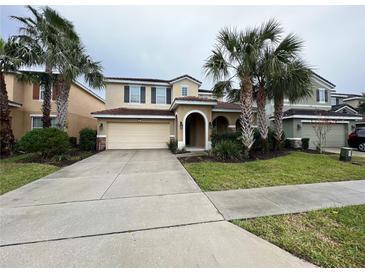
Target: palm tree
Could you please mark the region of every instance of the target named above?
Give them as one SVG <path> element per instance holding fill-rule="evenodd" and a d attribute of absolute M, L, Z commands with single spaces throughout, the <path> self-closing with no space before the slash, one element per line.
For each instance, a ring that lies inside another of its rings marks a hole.
<path fill-rule="evenodd" d="M 78 78 L 78 77 L 83 76 L 86 83 L 90 86 L 94 88 L 99 88 L 104 86 L 104 78 L 102 73 L 102 69 L 99 62 L 95 62 L 85 53 L 85 49 L 79 44 L 71 43 L 67 45 L 68 50 L 66 50 L 68 57 L 68 63 L 63 63 L 57 67 L 60 72 L 57 83 L 59 94 L 58 94 L 56 103 L 57 105 L 57 125 L 60 129 L 64 129 L 66 124 L 68 105 L 68 100 L 70 89 L 72 82 Z"/>
<path fill-rule="evenodd" d="M 253 81 L 253 74 L 258 54 L 255 47 L 257 40 L 257 29 L 252 29 L 245 32 L 232 29 L 225 28 L 218 34 L 216 47 L 206 61 L 204 66 L 207 76 L 211 76 L 216 83 L 213 89 L 213 93 L 218 97 L 222 97 L 226 94 L 229 100 L 239 100 L 241 108 L 240 122 L 242 129 L 242 140 L 244 151 L 244 157 L 246 160 L 249 156 L 249 152 L 254 142 L 252 121 Z M 239 85 L 239 89 L 232 88 L 235 83 Z"/>
<path fill-rule="evenodd" d="M 294 58 L 289 62 L 285 62 L 278 63 L 274 73 L 271 76 L 269 82 L 269 92 L 274 101 L 274 128 L 275 148 L 276 150 L 280 149 L 283 136 L 283 112 L 284 98 L 288 98 L 292 104 L 302 98 L 310 96 L 313 88 L 311 80 L 312 76 L 312 70 L 304 61 L 299 58 Z"/>
<path fill-rule="evenodd" d="M 36 57 L 33 51 L 32 51 L 24 45 L 17 43 L 14 39 L 10 39 L 6 42 L 0 38 L 0 120 L 1 124 L 0 135 L 0 152 L 1 156 L 8 156 L 12 154 L 12 148 L 14 144 L 15 140 L 11 127 L 10 118 L 10 113 L 8 96 L 6 86 L 4 74 L 6 72 L 12 72 L 16 71 L 19 67 L 25 63 L 28 63 Z"/>
<path fill-rule="evenodd" d="M 51 109 L 51 91 L 53 75 L 53 72 L 57 64 L 63 63 L 67 57 L 63 51 L 63 43 L 67 40 L 71 40 L 75 42 L 79 41 L 78 36 L 74 30 L 73 24 L 61 16 L 54 10 L 48 7 L 42 8 L 40 12 L 30 6 L 26 6 L 34 18 L 28 17 L 24 17 L 12 16 L 12 18 L 18 20 L 22 25 L 19 30 L 21 34 L 16 36 L 22 43 L 27 43 L 31 47 L 37 48 L 39 52 L 39 57 L 37 65 L 44 65 L 45 69 L 45 74 L 49 77 L 42 77 L 43 82 L 40 84 L 44 86 L 44 98 L 42 106 L 43 118 L 42 116 L 43 127 L 50 127 L 51 123 L 50 115 Z"/>
<path fill-rule="evenodd" d="M 359 108 L 359 112 L 364 115 L 365 115 L 365 93 L 362 93 L 362 98 L 361 96 L 360 102 L 358 108 Z"/>

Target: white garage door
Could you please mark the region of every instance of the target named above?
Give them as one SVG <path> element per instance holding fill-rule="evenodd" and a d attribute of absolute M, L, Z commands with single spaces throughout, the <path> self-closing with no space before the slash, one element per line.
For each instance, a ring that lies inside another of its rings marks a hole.
<path fill-rule="evenodd" d="M 346 144 L 347 129 L 347 124 L 334 124 L 330 126 L 330 129 L 326 135 L 326 143 L 325 147 L 338 147 L 345 146 Z M 302 138 L 310 138 L 310 148 L 315 148 L 315 146 L 314 142 L 317 142 L 317 137 L 314 131 L 312 123 L 303 123 L 302 126 Z"/>
<path fill-rule="evenodd" d="M 166 144 L 169 140 L 170 130 L 169 123 L 108 123 L 107 140 L 107 149 L 142 149 L 163 148 L 167 148 L 167 144 Z"/>

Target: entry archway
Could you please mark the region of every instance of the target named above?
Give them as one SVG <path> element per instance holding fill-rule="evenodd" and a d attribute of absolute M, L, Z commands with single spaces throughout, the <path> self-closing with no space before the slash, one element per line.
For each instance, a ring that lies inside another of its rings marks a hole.
<path fill-rule="evenodd" d="M 202 148 L 208 150 L 208 120 L 204 113 L 198 110 L 194 110 L 187 113 L 184 118 L 183 123 L 183 142 L 184 146 L 188 147 L 197 148 Z"/>
<path fill-rule="evenodd" d="M 219 134 L 227 133 L 228 129 L 228 125 L 229 125 L 228 119 L 223 116 L 217 116 L 213 121 L 213 128 L 215 128 L 216 132 Z"/>

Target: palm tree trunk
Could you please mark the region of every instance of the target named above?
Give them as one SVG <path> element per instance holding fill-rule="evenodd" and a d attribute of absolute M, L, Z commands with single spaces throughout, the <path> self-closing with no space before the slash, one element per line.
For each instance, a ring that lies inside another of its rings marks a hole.
<path fill-rule="evenodd" d="M 274 130 L 275 146 L 275 150 L 280 150 L 282 146 L 281 146 L 283 134 L 283 108 L 284 100 L 282 96 L 278 96 L 274 97 Z"/>
<path fill-rule="evenodd" d="M 42 118 L 43 128 L 47 128 L 51 127 L 51 120 L 50 116 L 51 110 L 51 98 L 52 96 L 51 91 L 52 83 L 51 79 L 52 75 L 52 67 L 48 64 L 46 64 L 45 72 L 46 72 L 48 76 L 46 80 L 43 84 L 44 84 L 44 95 L 42 107 L 42 114 L 43 114 Z"/>
<path fill-rule="evenodd" d="M 240 121 L 242 129 L 242 141 L 244 148 L 244 159 L 249 159 L 249 152 L 254 142 L 254 134 L 252 124 L 252 83 L 249 75 L 245 75 L 241 81 L 240 102 L 241 110 Z"/>
<path fill-rule="evenodd" d="M 8 101 L 8 96 L 6 88 L 6 85 L 3 72 L 0 71 L 0 120 L 1 124 L 0 135 L 0 155 L 3 156 L 9 156 L 12 154 L 12 150 L 15 140 L 11 127 L 10 118 L 10 113 Z"/>
<path fill-rule="evenodd" d="M 256 100 L 257 102 L 257 122 L 258 128 L 260 135 L 261 140 L 262 150 L 264 153 L 268 152 L 268 139 L 267 141 L 268 135 L 268 130 L 266 116 L 266 112 L 265 108 L 266 104 L 266 97 L 264 84 L 260 84 L 259 87 Z"/>
<path fill-rule="evenodd" d="M 68 102 L 69 94 L 71 86 L 71 83 L 62 79 L 58 82 L 58 88 L 59 92 L 56 100 L 57 108 L 57 127 L 63 130 L 65 129 L 66 125 L 68 110 Z"/>

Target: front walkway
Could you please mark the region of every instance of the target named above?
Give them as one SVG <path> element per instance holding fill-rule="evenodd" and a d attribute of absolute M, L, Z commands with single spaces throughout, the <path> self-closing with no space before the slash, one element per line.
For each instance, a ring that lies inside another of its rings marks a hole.
<path fill-rule="evenodd" d="M 296 185 L 268 187 L 249 189 L 208 192 L 206 193 L 211 200 L 226 220 L 240 219 L 301 212 L 318 209 L 351 205 L 365 204 L 365 180 L 351 181 L 323 183 Z"/>
<path fill-rule="evenodd" d="M 226 221 L 192 179 L 173 154 L 166 150 L 117 150 L 102 152 L 18 189 L 0 196 L 0 267 L 309 267 L 313 266 L 266 241 Z"/>

